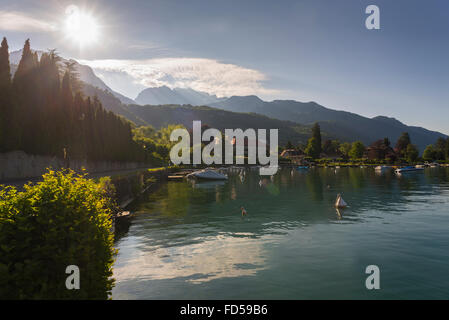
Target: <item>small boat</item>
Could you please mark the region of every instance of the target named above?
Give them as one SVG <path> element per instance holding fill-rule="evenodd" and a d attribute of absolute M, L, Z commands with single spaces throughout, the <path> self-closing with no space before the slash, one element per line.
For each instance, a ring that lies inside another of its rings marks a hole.
<path fill-rule="evenodd" d="M 382 172 L 387 170 L 391 170 L 392 168 L 389 166 L 376 166 L 375 169 L 375 171 Z"/>
<path fill-rule="evenodd" d="M 298 165 L 297 170 L 305 170 L 310 168 L 307 166 L 299 166 Z"/>
<path fill-rule="evenodd" d="M 418 168 L 414 166 L 406 166 L 408 167 L 399 168 L 395 170 L 396 175 L 397 174 L 400 174 L 410 172 L 417 172 L 422 171 L 425 169 L 423 168 Z"/>
<path fill-rule="evenodd" d="M 209 169 L 205 169 L 205 170 L 196 171 L 186 176 L 188 178 L 192 178 L 208 180 L 227 180 L 228 176 L 225 174 L 220 173 L 214 170 Z"/>
<path fill-rule="evenodd" d="M 335 203 L 335 207 L 338 208 L 346 208 L 348 206 L 346 202 L 343 199 L 339 193 L 337 196 L 337 198 Z"/>

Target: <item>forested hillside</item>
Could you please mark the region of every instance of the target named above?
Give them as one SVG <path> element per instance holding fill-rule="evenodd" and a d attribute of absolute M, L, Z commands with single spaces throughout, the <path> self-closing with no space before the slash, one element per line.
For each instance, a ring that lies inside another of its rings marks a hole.
<path fill-rule="evenodd" d="M 209 107 L 195 107 L 187 105 L 161 105 L 155 106 L 147 105 L 143 106 L 133 105 L 126 106 L 127 111 L 131 112 L 135 117 L 156 128 L 167 126 L 169 124 L 181 124 L 187 128 L 191 128 L 193 120 L 201 120 L 204 125 L 221 130 L 239 128 L 245 130 L 249 128 L 260 129 L 279 129 L 279 143 L 282 145 L 290 141 L 294 143 L 305 143 L 310 135 L 310 127 L 291 122 L 274 119 L 258 114 L 230 112 Z"/>

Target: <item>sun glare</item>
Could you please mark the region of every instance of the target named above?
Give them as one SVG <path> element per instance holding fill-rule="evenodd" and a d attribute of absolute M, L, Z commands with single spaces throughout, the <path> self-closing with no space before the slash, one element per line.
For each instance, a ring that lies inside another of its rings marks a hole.
<path fill-rule="evenodd" d="M 66 37 L 73 41 L 81 47 L 94 44 L 98 41 L 100 30 L 98 23 L 94 16 L 86 12 L 81 11 L 77 6 L 72 5 L 72 6 L 67 7 L 66 12 L 65 29 L 64 29 Z"/>

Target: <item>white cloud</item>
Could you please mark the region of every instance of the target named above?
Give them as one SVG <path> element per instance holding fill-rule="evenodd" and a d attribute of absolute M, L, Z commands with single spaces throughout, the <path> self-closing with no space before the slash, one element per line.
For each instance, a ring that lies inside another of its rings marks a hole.
<path fill-rule="evenodd" d="M 56 26 L 45 21 L 22 14 L 23 13 L 4 11 L 0 11 L 0 29 L 3 30 L 17 31 L 38 32 L 48 32 L 56 30 Z"/>
<path fill-rule="evenodd" d="M 279 90 L 270 89 L 263 87 L 263 82 L 267 80 L 267 77 L 259 71 L 242 67 L 237 65 L 224 63 L 212 59 L 194 58 L 156 58 L 158 59 L 140 60 L 95 60 L 91 61 L 83 60 L 79 62 L 93 67 L 96 71 L 109 73 L 113 72 L 120 73 L 125 73 L 135 79 L 135 82 L 146 87 L 155 87 L 164 85 L 171 87 L 191 88 L 198 91 L 206 92 L 210 94 L 215 94 L 219 97 L 237 95 L 249 95 L 253 94 L 262 96 L 280 94 Z"/>

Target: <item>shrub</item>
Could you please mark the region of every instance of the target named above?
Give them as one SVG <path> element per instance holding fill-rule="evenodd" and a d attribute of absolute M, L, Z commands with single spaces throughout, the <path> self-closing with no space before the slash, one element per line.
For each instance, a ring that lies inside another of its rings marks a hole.
<path fill-rule="evenodd" d="M 112 202 L 99 183 L 86 179 L 85 175 L 79 175 L 70 170 L 56 172 L 51 170 L 43 176 L 43 182 L 25 185 L 22 193 L 11 187 L 0 187 L 0 299 L 108 299 L 115 281 L 111 278 L 115 250 L 113 246 L 113 235 L 111 227 Z M 64 284 L 68 276 L 65 272 L 67 265 L 77 265 L 80 271 L 80 290 L 68 290 Z"/>

